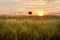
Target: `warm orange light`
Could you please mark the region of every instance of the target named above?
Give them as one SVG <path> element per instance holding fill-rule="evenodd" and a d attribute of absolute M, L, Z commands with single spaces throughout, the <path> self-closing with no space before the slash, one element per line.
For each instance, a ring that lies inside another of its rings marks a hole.
<path fill-rule="evenodd" d="M 47 14 L 46 13 L 45 11 L 38 11 L 37 15 L 39 16 L 43 16 Z"/>

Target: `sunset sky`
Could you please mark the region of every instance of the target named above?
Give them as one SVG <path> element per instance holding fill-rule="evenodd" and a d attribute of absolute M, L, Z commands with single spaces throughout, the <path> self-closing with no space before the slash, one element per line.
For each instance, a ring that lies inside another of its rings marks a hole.
<path fill-rule="evenodd" d="M 33 11 L 34 9 L 34 11 L 37 10 L 44 10 L 50 12 L 60 12 L 60 0 L 0 0 L 0 13 L 13 13 L 21 11 L 22 13 L 22 11 L 25 12 L 29 10 Z"/>

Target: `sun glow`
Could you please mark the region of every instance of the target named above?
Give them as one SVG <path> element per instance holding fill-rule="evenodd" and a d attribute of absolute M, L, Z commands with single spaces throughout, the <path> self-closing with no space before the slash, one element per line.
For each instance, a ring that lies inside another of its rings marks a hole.
<path fill-rule="evenodd" d="M 38 11 L 37 15 L 39 16 L 43 16 L 47 14 L 46 13 L 45 11 Z"/>

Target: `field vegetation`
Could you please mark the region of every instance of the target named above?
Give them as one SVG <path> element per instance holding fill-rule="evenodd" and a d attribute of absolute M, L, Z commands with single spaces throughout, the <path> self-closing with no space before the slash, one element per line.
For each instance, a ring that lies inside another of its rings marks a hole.
<path fill-rule="evenodd" d="M 60 17 L 58 16 L 27 16 L 13 17 L 8 17 L 2 16 L 4 17 L 0 17 L 0 40 L 60 40 Z"/>

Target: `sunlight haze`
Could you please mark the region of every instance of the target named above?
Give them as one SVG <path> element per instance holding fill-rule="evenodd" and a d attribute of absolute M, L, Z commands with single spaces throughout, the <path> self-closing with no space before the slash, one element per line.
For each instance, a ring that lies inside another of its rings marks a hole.
<path fill-rule="evenodd" d="M 48 12 L 54 12 L 52 13 L 56 12 L 60 12 L 60 0 L 0 0 L 0 14 L 5 13 L 11 13 L 9 14 L 20 12 L 25 13 L 29 11 L 33 11 L 34 9 L 34 11 L 37 10 L 44 10 Z"/>

